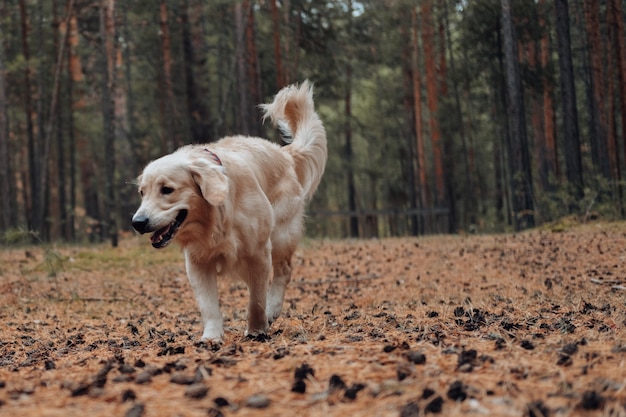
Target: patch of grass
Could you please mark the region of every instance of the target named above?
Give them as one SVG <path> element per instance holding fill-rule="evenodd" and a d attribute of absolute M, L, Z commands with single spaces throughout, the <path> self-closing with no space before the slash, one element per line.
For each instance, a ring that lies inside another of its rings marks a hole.
<path fill-rule="evenodd" d="M 81 251 L 72 256 L 72 264 L 71 268 L 81 270 L 105 270 L 111 268 L 126 268 L 129 266 L 146 267 L 151 267 L 178 262 L 182 262 L 182 254 L 174 248 L 163 250 L 156 250 L 150 247 L 138 246 L 127 248 L 114 248 L 105 246 Z"/>

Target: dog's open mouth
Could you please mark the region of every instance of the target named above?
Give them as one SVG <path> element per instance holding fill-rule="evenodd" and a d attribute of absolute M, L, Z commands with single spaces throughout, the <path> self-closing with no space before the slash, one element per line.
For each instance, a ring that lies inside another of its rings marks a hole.
<path fill-rule="evenodd" d="M 187 210 L 181 210 L 173 222 L 167 226 L 156 231 L 151 237 L 151 243 L 154 248 L 164 248 L 174 237 L 177 231 L 185 220 L 187 216 Z"/>

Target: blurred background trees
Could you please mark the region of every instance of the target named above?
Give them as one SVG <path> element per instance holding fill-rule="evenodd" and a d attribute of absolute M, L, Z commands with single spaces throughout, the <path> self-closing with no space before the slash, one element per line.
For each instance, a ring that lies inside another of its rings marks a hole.
<path fill-rule="evenodd" d="M 209 142 L 230 134 L 263 135 L 278 143 L 281 137 L 269 126 L 262 126 L 258 104 L 269 101 L 282 86 L 308 78 L 315 84 L 318 110 L 328 129 L 329 163 L 321 188 L 309 206 L 308 235 L 366 237 L 412 234 L 517 230 L 571 215 L 617 219 L 624 218 L 624 146 L 626 127 L 626 54 L 623 0 L 592 1 L 498 0 L 164 0 L 0 0 L 0 232 L 8 239 L 15 230 L 30 230 L 42 241 L 109 241 L 116 246 L 120 234 L 129 233 L 129 219 L 139 202 L 133 181 L 146 163 L 184 144 Z"/>

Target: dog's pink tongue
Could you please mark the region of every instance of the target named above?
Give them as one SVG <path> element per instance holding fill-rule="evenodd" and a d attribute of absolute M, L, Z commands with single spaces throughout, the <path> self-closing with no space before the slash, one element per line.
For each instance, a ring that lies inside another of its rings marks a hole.
<path fill-rule="evenodd" d="M 151 240 L 152 243 L 157 243 L 162 240 L 163 237 L 170 229 L 169 225 L 168 227 L 167 227 L 156 232 L 152 235 Z"/>

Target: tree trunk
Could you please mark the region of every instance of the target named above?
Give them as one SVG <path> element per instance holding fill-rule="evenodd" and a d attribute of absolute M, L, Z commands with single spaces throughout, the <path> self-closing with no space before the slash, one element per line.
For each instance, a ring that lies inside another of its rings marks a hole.
<path fill-rule="evenodd" d="M 467 222 L 471 225 L 477 223 L 477 197 L 475 189 L 474 168 L 471 156 L 473 152 L 468 143 L 463 115 L 463 111 L 460 98 L 459 88 L 457 80 L 453 76 L 452 83 L 457 121 L 457 125 L 460 133 L 463 153 L 464 168 L 466 179 L 465 188 L 467 191 L 465 194 L 465 199 L 467 203 L 466 214 Z M 452 45 L 448 15 L 448 4 L 447 0 L 443 2 L 446 33 L 446 44 L 449 56 L 450 67 L 452 74 L 456 74 L 456 63 Z"/>
<path fill-rule="evenodd" d="M 357 212 L 356 191 L 354 175 L 352 140 L 352 109 L 351 105 L 352 87 L 352 68 L 349 62 L 346 67 L 345 114 L 345 122 L 344 129 L 345 141 L 344 156 L 347 166 L 347 184 L 348 206 L 350 212 L 349 229 L 350 237 L 355 238 L 359 238 L 359 218 L 353 214 Z"/>
<path fill-rule="evenodd" d="M 235 50 L 237 74 L 237 89 L 239 101 L 236 120 L 237 124 L 237 131 L 247 135 L 251 134 L 252 129 L 250 125 L 251 115 L 251 105 L 249 101 L 248 88 L 249 78 L 248 80 L 246 61 L 246 46 L 245 42 L 246 34 L 246 24 L 247 18 L 245 14 L 248 10 L 244 8 L 242 1 L 237 1 L 234 6 L 235 36 Z"/>
<path fill-rule="evenodd" d="M 48 241 L 50 238 L 49 234 L 48 211 L 49 208 L 48 203 L 49 191 L 43 182 L 47 182 L 50 166 L 48 157 L 49 143 L 46 139 L 47 132 L 46 127 L 47 123 L 46 112 L 44 102 L 49 98 L 48 87 L 50 81 L 48 77 L 49 65 L 45 45 L 44 23 L 45 21 L 43 0 L 37 0 L 37 7 L 38 14 L 35 20 L 36 32 L 37 57 L 36 88 L 36 118 L 37 122 L 36 137 L 36 160 L 38 165 L 37 170 L 38 176 L 34 179 L 37 183 L 35 189 L 38 195 L 34 196 L 33 202 L 36 202 L 33 207 L 33 214 L 35 222 L 39 226 L 34 229 L 38 232 L 40 241 Z"/>
<path fill-rule="evenodd" d="M 415 7 L 411 7 L 411 72 L 412 80 L 413 112 L 414 129 L 416 141 L 416 150 L 418 177 L 417 186 L 419 189 L 419 206 L 421 209 L 432 208 L 431 195 L 426 173 L 427 169 L 425 159 L 425 152 L 422 113 L 421 86 L 421 72 L 419 66 L 419 51 L 418 32 L 417 11 Z M 421 232 L 425 233 L 425 227 L 424 216 L 420 216 Z"/>
<path fill-rule="evenodd" d="M 171 38 L 168 20 L 167 0 L 160 0 L 160 32 L 162 59 L 163 94 L 161 98 L 161 102 L 163 129 L 163 137 L 162 141 L 163 153 L 167 153 L 171 152 L 176 148 L 182 144 L 177 141 L 174 130 L 175 108 L 175 99 L 172 84 L 172 68 L 171 45 Z"/>
<path fill-rule="evenodd" d="M 532 135 L 534 142 L 535 159 L 539 178 L 539 183 L 542 191 L 549 192 L 550 188 L 550 177 L 547 169 L 547 154 L 545 134 L 545 130 L 543 124 L 544 119 L 543 100 L 543 93 L 539 86 L 536 88 L 531 88 L 529 101 Z M 531 39 L 525 44 L 528 67 L 533 74 L 539 72 L 539 64 L 538 53 L 535 40 Z"/>
<path fill-rule="evenodd" d="M 614 38 L 616 46 L 615 48 L 616 70 L 618 76 L 619 86 L 618 90 L 620 103 L 622 140 L 626 143 L 626 38 L 625 40 L 626 32 L 624 26 L 624 19 L 622 7 L 622 3 L 618 0 L 610 0 L 607 12 L 609 17 L 609 28 L 614 30 Z M 621 173 L 619 167 L 619 155 L 617 143 L 616 141 L 614 146 L 615 150 L 616 160 L 614 163 L 614 177 L 620 182 Z M 620 191 L 621 189 L 621 181 L 620 183 Z M 622 206 L 621 210 L 624 210 Z"/>
<path fill-rule="evenodd" d="M 54 124 L 57 119 L 61 119 L 57 115 L 58 100 L 60 87 L 61 75 L 65 58 L 65 48 L 67 44 L 69 31 L 65 30 L 63 38 L 57 45 L 58 46 L 56 63 L 54 67 L 54 76 L 52 86 L 51 100 L 47 120 L 45 124 L 42 144 L 42 148 L 41 160 L 44 161 L 39 182 L 40 197 L 41 201 L 47 201 L 46 197 L 49 192 L 49 174 L 52 137 L 54 129 Z M 73 7 L 73 0 L 67 0 L 64 23 L 64 27 L 68 27 Z M 62 137 L 59 137 L 57 147 L 59 160 L 58 162 L 60 171 L 64 170 L 63 164 Z M 48 209 L 48 203 L 40 207 L 39 216 L 45 220 Z M 59 178 L 60 184 L 64 184 L 64 178 Z M 65 215 L 60 223 L 64 226 Z M 65 200 L 63 197 L 61 203 L 65 205 Z M 59 194 L 64 196 L 64 191 Z"/>
<path fill-rule="evenodd" d="M 429 127 L 431 138 L 435 174 L 436 202 L 437 205 L 446 205 L 446 191 L 444 173 L 443 153 L 441 141 L 441 134 L 438 119 L 438 84 L 436 70 L 436 60 L 434 47 L 435 41 L 435 32 L 432 7 L 432 0 L 425 0 L 421 2 L 422 25 L 422 38 L 424 53 L 426 80 L 427 102 L 429 113 Z"/>
<path fill-rule="evenodd" d="M 2 196 L 0 204 L 0 236 L 10 228 L 15 226 L 13 217 L 15 203 L 12 197 L 13 195 L 12 186 L 13 182 L 12 177 L 12 162 L 10 157 L 9 134 L 8 101 L 7 103 L 4 58 L 4 52 L 3 43 L 0 41 L 0 192 Z"/>
<path fill-rule="evenodd" d="M 614 151 L 614 155 L 611 155 L 611 167 L 612 175 L 617 183 L 618 201 L 620 213 L 624 217 L 623 190 L 620 160 L 621 149 L 617 133 L 616 109 L 615 96 L 612 92 L 615 91 L 615 79 L 617 79 L 621 87 L 618 95 L 620 100 L 622 113 L 622 134 L 626 139 L 626 134 L 624 130 L 626 101 L 626 88 L 624 88 L 624 82 L 626 79 L 626 62 L 623 61 L 626 56 L 626 51 L 620 49 L 624 47 L 624 40 L 619 38 L 625 36 L 623 24 L 619 24 L 622 18 L 621 8 L 618 0 L 616 3 L 612 0 L 608 4 L 607 11 L 608 35 L 610 44 L 619 46 L 615 50 L 615 57 L 611 50 L 607 54 L 608 82 L 607 91 L 610 92 L 607 97 L 607 140 L 610 146 Z M 615 65 L 615 60 L 622 63 Z"/>
<path fill-rule="evenodd" d="M 256 45 L 255 17 L 253 0 L 244 0 L 245 20 L 245 48 L 248 85 L 251 108 L 249 112 L 250 118 L 249 124 L 250 128 L 250 134 L 254 136 L 259 136 L 261 127 L 260 123 L 261 117 L 260 109 L 258 106 L 262 101 L 261 97 L 260 72 L 260 67 Z"/>
<path fill-rule="evenodd" d="M 549 70 L 550 58 L 549 32 L 546 26 L 545 11 L 545 7 L 543 7 L 539 19 L 540 25 L 543 34 L 540 43 L 540 60 L 542 77 L 541 81 L 542 85 L 542 109 L 543 121 L 542 123 L 544 131 L 543 135 L 545 146 L 545 155 L 544 164 L 540 169 L 548 180 L 546 191 L 551 192 L 555 192 L 555 184 L 559 179 L 559 169 L 555 137 L 554 118 L 553 81 Z M 544 5 L 545 0 L 540 0 L 540 7 Z"/>
<path fill-rule="evenodd" d="M 124 76 L 126 100 L 126 107 L 125 111 L 126 117 L 125 123 L 126 127 L 125 132 L 125 136 L 128 142 L 133 158 L 133 164 L 130 171 L 134 174 L 138 174 L 138 167 L 146 163 L 146 159 L 140 145 L 137 140 L 137 124 L 135 116 L 135 98 L 132 79 L 131 44 L 133 44 L 132 35 L 128 25 L 128 15 L 129 7 L 128 2 L 124 2 L 121 9 L 122 17 L 122 29 L 123 37 L 126 43 L 126 47 L 122 48 L 124 67 Z"/>
<path fill-rule="evenodd" d="M 442 231 L 449 233 L 453 233 L 457 231 L 456 208 L 456 198 L 453 181 L 454 173 L 454 165 L 452 157 L 453 151 L 453 135 L 445 135 L 443 138 L 442 158 L 444 175 L 443 176 L 446 194 L 445 199 L 448 212 L 447 216 L 441 216 L 441 222 L 443 227 Z M 447 72 L 447 61 L 445 56 L 446 48 L 446 34 L 443 19 L 441 13 L 438 19 L 439 35 L 438 51 L 439 55 L 439 61 L 437 70 L 439 81 L 439 89 L 438 93 L 445 101 L 448 95 Z M 446 2 L 444 1 L 439 3 L 440 7 L 446 8 Z"/>
<path fill-rule="evenodd" d="M 519 230 L 534 226 L 534 219 L 533 190 L 527 134 L 526 129 L 524 100 L 518 59 L 517 38 L 513 24 L 510 0 L 501 0 L 502 16 L 502 35 L 505 65 L 507 100 L 507 109 L 509 128 L 509 161 L 511 180 L 513 210 L 515 217 L 515 229 Z"/>
<path fill-rule="evenodd" d="M 579 208 L 579 203 L 584 196 L 580 141 L 573 68 L 571 48 L 568 5 L 567 0 L 556 0 L 556 27 L 559 61 L 563 114 L 564 146 L 567 177 L 572 193 L 573 200 L 569 208 L 570 213 L 576 212 Z"/>
<path fill-rule="evenodd" d="M 189 10 L 189 1 L 185 0 L 182 6 L 181 18 L 182 24 L 182 38 L 184 61 L 187 108 L 187 115 L 191 132 L 192 140 L 195 143 L 208 143 L 212 130 L 210 113 L 202 100 L 201 93 L 208 97 L 208 93 L 202 89 L 196 81 L 196 73 L 194 69 L 196 65 L 196 54 L 194 46 L 194 39 L 202 39 L 202 36 L 192 36 L 192 29 L 195 26 L 190 25 Z"/>
<path fill-rule="evenodd" d="M 68 30 L 69 32 L 67 49 L 67 65 L 68 77 L 66 97 L 67 95 L 68 120 L 67 124 L 70 173 L 70 181 L 69 192 L 70 196 L 68 226 L 68 240 L 76 240 L 75 220 L 77 201 L 76 167 L 77 161 L 77 144 L 74 127 L 74 94 L 75 88 L 73 87 L 83 81 L 83 75 L 79 58 L 75 52 L 79 42 L 78 27 L 76 16 L 73 14 L 70 19 Z"/>
<path fill-rule="evenodd" d="M 273 29 L 274 53 L 274 58 L 276 74 L 276 91 L 280 90 L 285 84 L 285 78 L 283 74 L 282 56 L 281 52 L 280 31 L 280 20 L 278 7 L 277 0 L 271 0 L 271 6 Z"/>
<path fill-rule="evenodd" d="M 347 61 L 346 68 L 345 97 L 344 96 L 345 112 L 344 131 L 345 139 L 344 156 L 347 167 L 347 191 L 349 211 L 352 213 L 349 220 L 349 229 L 350 237 L 359 238 L 359 218 L 353 214 L 357 212 L 357 205 L 355 181 L 354 166 L 354 159 L 352 145 L 352 72 L 352 57 L 349 52 L 346 56 Z M 349 19 L 347 31 L 349 37 L 352 33 L 352 0 L 348 0 L 347 18 Z"/>
<path fill-rule="evenodd" d="M 25 62 L 24 78 L 23 83 L 23 99 L 27 130 L 28 154 L 28 176 L 30 192 L 29 194 L 25 186 L 25 193 L 26 215 L 28 226 L 32 231 L 39 232 L 42 226 L 34 214 L 35 207 L 39 207 L 40 202 L 35 200 L 40 194 L 38 189 L 39 167 L 39 147 L 35 137 L 34 129 L 33 114 L 31 76 L 30 50 L 28 42 L 29 35 L 28 30 L 29 25 L 27 13 L 24 0 L 19 1 L 21 28 L 21 35 L 22 39 L 21 46 L 23 58 Z"/>
<path fill-rule="evenodd" d="M 584 0 L 583 5 L 587 41 L 587 49 L 590 66 L 589 77 L 589 87 L 590 133 L 590 144 L 593 163 L 600 174 L 607 179 L 611 179 L 610 158 L 611 150 L 606 137 L 606 115 L 605 102 L 606 94 L 604 85 L 606 78 L 604 69 L 603 56 L 604 47 L 600 35 L 599 2 L 592 0 Z"/>
<path fill-rule="evenodd" d="M 114 14 L 115 0 L 101 0 L 100 15 L 100 33 L 102 45 L 101 58 L 103 132 L 105 167 L 105 189 L 106 225 L 107 233 L 113 247 L 118 247 L 118 237 L 116 209 L 115 176 L 115 122 L 113 96 L 115 88 L 115 29 Z"/>

